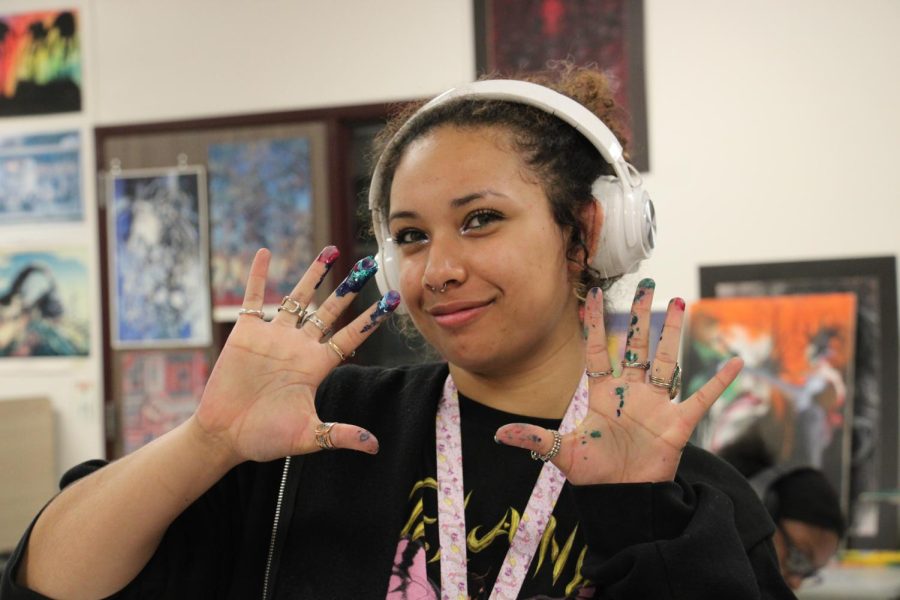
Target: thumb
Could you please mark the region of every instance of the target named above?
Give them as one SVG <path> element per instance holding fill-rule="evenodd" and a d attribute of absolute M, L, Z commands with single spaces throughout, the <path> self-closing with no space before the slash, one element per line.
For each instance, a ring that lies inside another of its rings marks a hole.
<path fill-rule="evenodd" d="M 552 458 L 558 455 L 561 445 L 556 443 L 556 437 L 560 434 L 539 426 L 522 423 L 514 423 L 500 427 L 495 434 L 495 442 L 532 451 L 533 455 L 545 456 L 552 452 Z M 556 445 L 556 452 L 552 451 Z"/>
<path fill-rule="evenodd" d="M 322 423 L 314 429 L 315 443 L 321 449 L 346 449 L 359 451 L 371 454 L 377 454 L 379 450 L 379 444 L 377 438 L 367 430 L 354 425 L 342 423 Z"/>

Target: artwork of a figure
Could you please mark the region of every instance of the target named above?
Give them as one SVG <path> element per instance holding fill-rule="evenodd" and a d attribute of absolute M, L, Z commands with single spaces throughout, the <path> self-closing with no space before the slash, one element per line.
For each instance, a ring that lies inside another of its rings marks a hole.
<path fill-rule="evenodd" d="M 87 271 L 83 257 L 46 252 L 16 253 L 0 258 L 0 357 L 71 356 L 86 356 L 89 352 L 89 338 L 87 298 Z"/>

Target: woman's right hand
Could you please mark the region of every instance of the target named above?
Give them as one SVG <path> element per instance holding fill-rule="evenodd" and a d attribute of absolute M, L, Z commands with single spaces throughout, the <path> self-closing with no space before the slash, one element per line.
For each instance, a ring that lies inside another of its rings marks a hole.
<path fill-rule="evenodd" d="M 335 332 L 331 341 L 337 348 L 331 347 L 317 324 L 309 320 L 298 329 L 298 315 L 282 309 L 270 323 L 255 314 L 241 314 L 214 367 L 193 420 L 198 432 L 228 463 L 237 464 L 246 460 L 263 461 L 318 451 L 315 428 L 323 423 L 317 415 L 314 401 L 317 388 L 328 373 L 342 361 L 339 351 L 348 357 L 399 304 L 399 293 L 391 291 L 348 325 Z M 356 263 L 348 278 L 315 311 L 322 327 L 331 327 L 378 267 L 370 257 Z M 317 288 L 338 256 L 337 248 L 330 246 L 324 250 L 310 267 L 289 296 L 303 307 L 308 306 Z M 262 311 L 270 251 L 261 248 L 253 259 L 243 304 L 244 309 Z M 375 454 L 378 450 L 378 440 L 368 431 L 354 425 L 338 423 L 329 432 L 334 448 L 352 449 Z"/>

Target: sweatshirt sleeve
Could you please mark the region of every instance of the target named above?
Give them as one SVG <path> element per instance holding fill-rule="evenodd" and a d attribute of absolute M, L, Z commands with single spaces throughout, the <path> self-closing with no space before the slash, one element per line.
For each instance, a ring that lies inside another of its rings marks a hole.
<path fill-rule="evenodd" d="M 21 586 L 16 583 L 16 577 L 34 524 L 41 515 L 43 508 L 31 522 L 11 555 L 0 580 L 0 600 L 24 600 L 45 599 L 45 596 Z M 107 464 L 104 460 L 92 460 L 75 466 L 64 474 L 60 483 L 60 488 L 63 489 L 68 485 L 77 480 L 92 473 Z"/>
<path fill-rule="evenodd" d="M 737 528 L 733 501 L 726 493 L 707 483 L 688 484 L 680 477 L 673 482 L 637 484 L 616 484 L 574 487 L 575 502 L 589 550 L 581 574 L 596 585 L 598 599 L 641 598 L 698 600 L 727 598 L 734 600 L 795 598 L 780 574 L 770 537 L 762 537 L 749 543 Z"/>
<path fill-rule="evenodd" d="M 264 533 L 270 531 L 276 489 L 273 483 L 259 481 L 263 472 L 269 469 L 268 464 L 246 463 L 233 470 L 185 510 L 168 528 L 154 555 L 132 582 L 112 597 L 119 598 L 224 597 L 227 591 L 225 587 L 244 586 L 261 589 L 261 561 L 244 561 L 245 554 L 264 557 L 268 539 Z M 30 525 L 7 564 L 0 588 L 0 600 L 36 599 L 45 597 L 19 585 L 15 581 L 31 531 Z M 61 488 L 105 466 L 106 461 L 89 461 L 73 468 L 62 477 Z"/>

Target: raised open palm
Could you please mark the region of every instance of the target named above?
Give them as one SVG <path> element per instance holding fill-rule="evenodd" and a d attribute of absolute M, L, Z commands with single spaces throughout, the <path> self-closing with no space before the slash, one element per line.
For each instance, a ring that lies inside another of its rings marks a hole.
<path fill-rule="evenodd" d="M 740 359 L 729 360 L 715 376 L 690 397 L 677 404 L 670 400 L 671 383 L 676 376 L 676 365 L 685 306 L 683 300 L 676 298 L 669 303 L 664 327 L 654 359 L 649 358 L 649 324 L 654 282 L 646 278 L 638 286 L 633 305 L 622 370 L 619 376 L 613 375 L 603 320 L 602 294 L 596 288 L 589 293 L 585 309 L 585 318 L 588 328 L 586 363 L 589 380 L 589 404 L 587 414 L 574 430 L 563 436 L 559 453 L 551 460 L 574 485 L 604 483 L 655 482 L 674 479 L 682 451 L 697 424 L 712 404 L 735 378 L 743 365 Z M 497 438 L 504 443 L 546 454 L 552 449 L 553 436 L 546 429 L 526 424 L 511 424 L 498 429 Z"/>
<path fill-rule="evenodd" d="M 228 447 L 236 462 L 247 460 L 262 461 L 319 450 L 323 445 L 316 440 L 316 427 L 322 425 L 314 405 L 316 389 L 327 374 L 359 346 L 399 304 L 399 294 L 390 292 L 363 314 L 331 336 L 330 328 L 378 267 L 370 257 L 359 261 L 345 280 L 317 309 L 314 316 L 301 321 L 305 309 L 338 255 L 335 247 L 327 247 L 309 268 L 272 321 L 268 322 L 261 317 L 270 253 L 263 249 L 258 252 L 252 264 L 241 314 L 215 365 L 194 418 L 203 431 Z M 327 432 L 328 440 L 336 447 L 376 453 L 379 444 L 372 434 L 356 426 L 338 423 Z"/>

